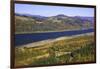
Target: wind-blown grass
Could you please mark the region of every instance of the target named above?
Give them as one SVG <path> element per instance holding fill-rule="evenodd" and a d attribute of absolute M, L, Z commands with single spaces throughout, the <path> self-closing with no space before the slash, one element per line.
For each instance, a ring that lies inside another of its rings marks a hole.
<path fill-rule="evenodd" d="M 15 64 L 16 68 L 18 66 L 22 66 L 37 65 L 43 65 L 58 64 L 66 64 L 71 63 L 84 62 L 82 63 L 87 62 L 91 62 L 95 61 L 95 46 L 94 39 L 93 35 L 85 35 L 83 36 L 79 36 L 74 38 L 68 39 L 66 39 L 62 40 L 47 44 L 36 47 L 16 47 L 15 52 Z"/>

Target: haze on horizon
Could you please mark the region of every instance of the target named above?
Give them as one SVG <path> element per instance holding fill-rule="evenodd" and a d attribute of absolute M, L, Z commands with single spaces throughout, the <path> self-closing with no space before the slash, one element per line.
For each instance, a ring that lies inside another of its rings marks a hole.
<path fill-rule="evenodd" d="M 94 8 L 90 8 L 80 7 L 73 7 L 61 6 L 57 6 L 45 5 L 41 5 L 27 4 L 15 4 L 15 13 L 26 14 L 34 15 L 47 16 L 48 17 L 49 16 L 53 16 L 57 15 L 62 14 L 69 16 L 77 16 L 90 17 L 94 17 Z"/>

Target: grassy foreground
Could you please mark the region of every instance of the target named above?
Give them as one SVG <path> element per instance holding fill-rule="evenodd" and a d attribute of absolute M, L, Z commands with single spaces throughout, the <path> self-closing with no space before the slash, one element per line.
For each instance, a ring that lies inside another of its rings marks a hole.
<path fill-rule="evenodd" d="M 22 66 L 39 65 L 43 65 L 58 64 L 65 64 L 72 63 L 83 62 L 81 63 L 86 62 L 94 62 L 95 60 L 95 49 L 94 36 L 92 35 L 86 35 L 82 36 L 79 36 L 74 38 L 61 40 L 59 41 L 55 41 L 57 42 L 50 43 L 36 47 L 16 47 L 15 50 L 15 67 Z"/>

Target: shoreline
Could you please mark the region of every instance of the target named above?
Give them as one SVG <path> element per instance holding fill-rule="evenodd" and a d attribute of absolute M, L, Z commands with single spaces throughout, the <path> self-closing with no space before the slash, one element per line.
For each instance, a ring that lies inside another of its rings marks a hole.
<path fill-rule="evenodd" d="M 75 29 L 69 30 L 65 30 L 53 31 L 41 31 L 29 32 L 15 32 L 15 35 L 20 34 L 27 34 L 40 33 L 49 33 L 56 32 L 60 32 L 71 31 L 84 30 L 93 29 L 95 28 L 88 28 L 86 29 Z"/>
<path fill-rule="evenodd" d="M 83 34 L 75 35 L 69 37 L 69 36 L 60 37 L 53 39 L 49 39 L 36 42 L 30 43 L 23 45 L 16 46 L 15 48 L 20 48 L 25 47 L 29 48 L 27 47 L 37 47 L 47 44 L 51 43 L 62 40 L 70 39 L 75 38 L 80 36 L 84 36 L 89 35 L 87 36 L 91 35 L 95 35 L 94 34 L 92 31 L 91 33 L 87 33 Z"/>

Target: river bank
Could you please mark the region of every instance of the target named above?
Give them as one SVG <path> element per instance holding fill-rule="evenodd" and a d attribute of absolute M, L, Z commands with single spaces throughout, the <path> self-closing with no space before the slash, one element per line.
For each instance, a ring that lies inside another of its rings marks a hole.
<path fill-rule="evenodd" d="M 57 41 L 69 39 L 76 38 L 80 36 L 87 36 L 95 34 L 93 32 L 91 33 L 87 33 L 78 35 L 68 36 L 60 37 L 53 39 L 49 39 L 36 42 L 30 43 L 23 45 L 18 46 L 15 48 L 20 47 L 32 47 L 43 46 L 41 45 L 52 43 Z"/>
<path fill-rule="evenodd" d="M 70 63 L 84 62 L 82 63 L 89 62 L 94 62 L 95 60 L 95 45 L 94 36 L 93 34 L 95 33 L 88 33 L 84 34 L 76 35 L 72 36 L 68 37 L 69 36 L 64 37 L 60 37 L 55 39 L 47 40 L 48 41 L 44 40 L 41 43 L 40 41 L 35 43 L 35 42 L 20 46 L 15 48 L 15 66 L 22 66 L 35 65 L 39 65 L 43 64 L 42 65 L 52 64 L 67 63 L 65 64 Z M 74 56 L 71 56 L 72 55 Z"/>
<path fill-rule="evenodd" d="M 74 31 L 83 30 L 94 29 L 92 28 L 80 28 L 82 29 L 78 29 L 66 30 L 62 30 L 50 31 L 40 31 L 28 32 L 15 32 L 15 34 L 30 34 L 39 33 L 43 33 L 56 32 L 61 32 L 70 31 Z"/>

